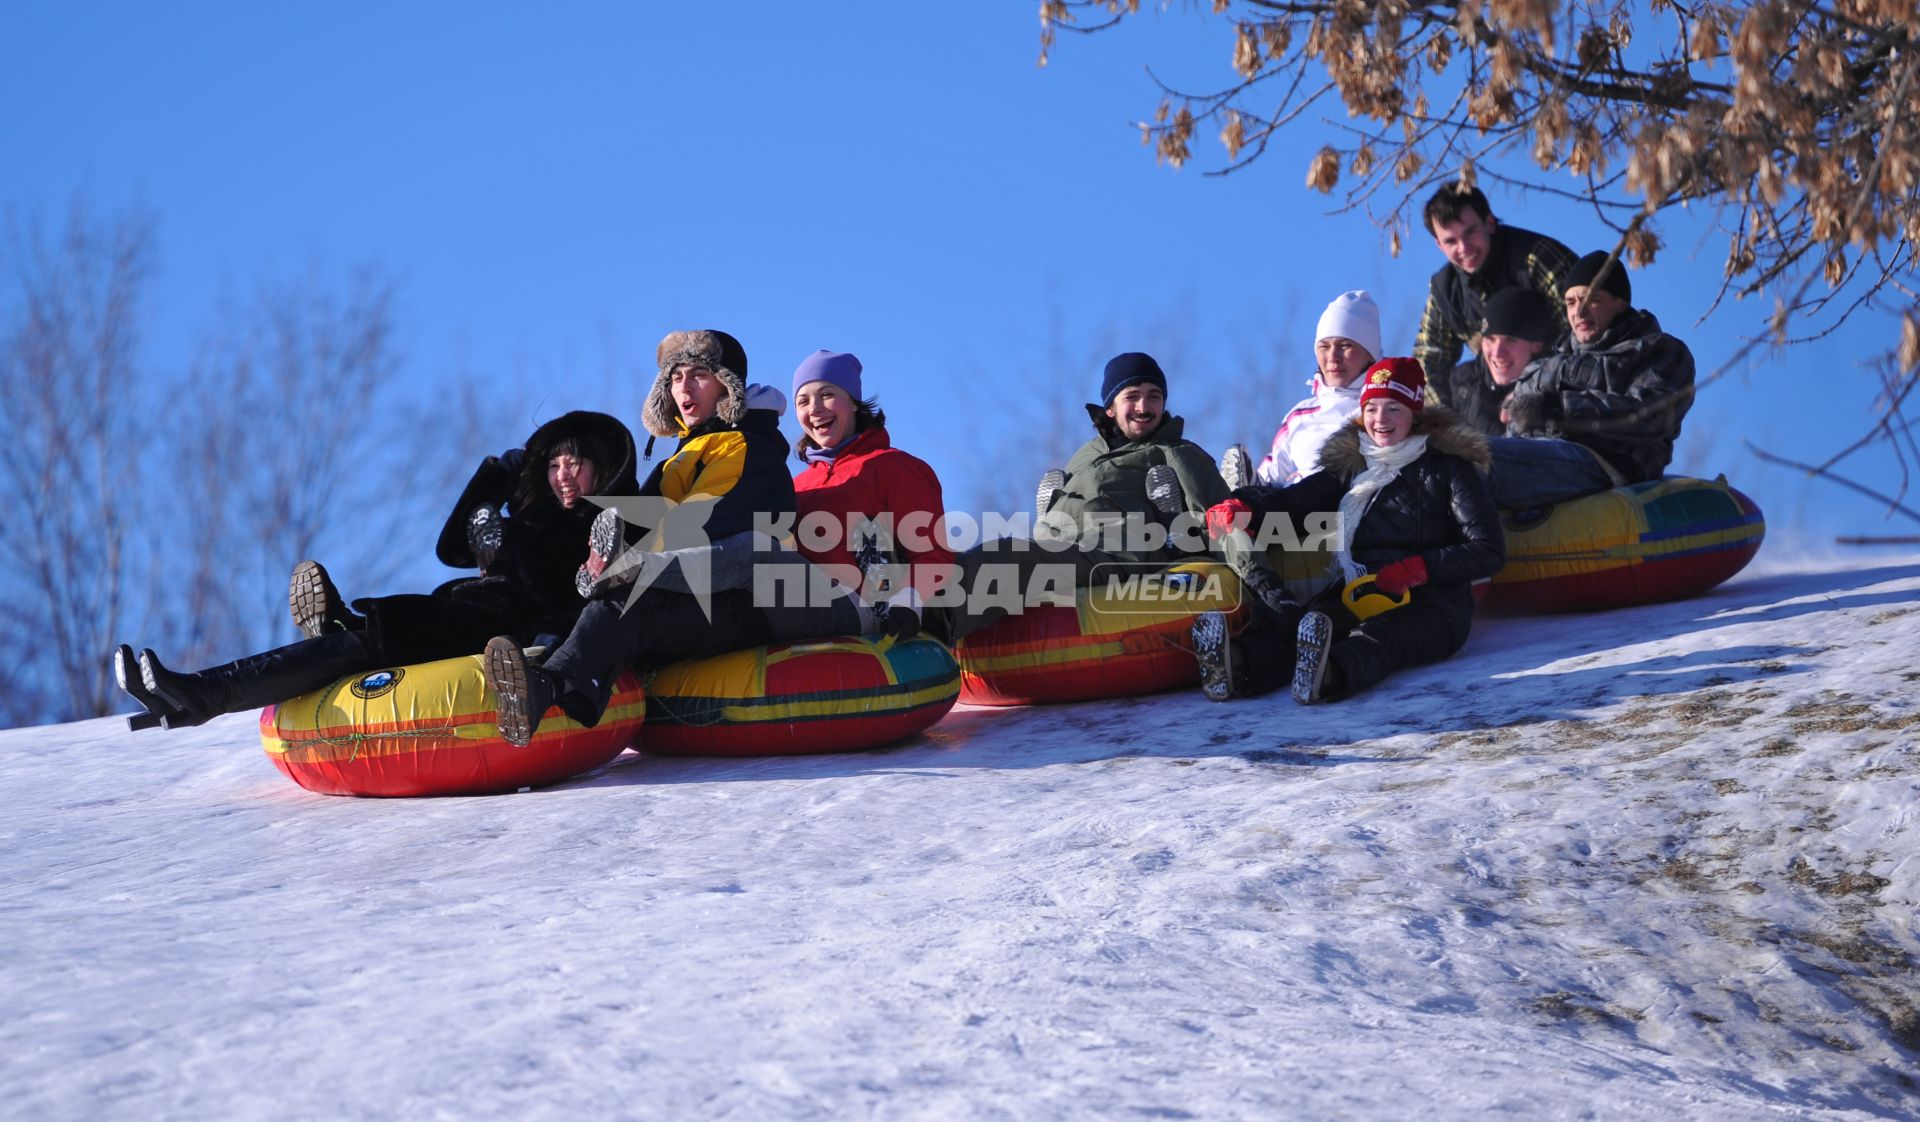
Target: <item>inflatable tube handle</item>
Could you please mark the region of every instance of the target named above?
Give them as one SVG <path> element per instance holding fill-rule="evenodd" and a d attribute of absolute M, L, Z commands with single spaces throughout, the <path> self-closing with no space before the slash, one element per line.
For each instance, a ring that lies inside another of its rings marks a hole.
<path fill-rule="evenodd" d="M 1342 602 L 1358 620 L 1364 621 L 1387 611 L 1404 606 L 1411 601 L 1411 589 L 1404 589 L 1396 599 L 1375 587 L 1376 575 L 1369 573 L 1347 583 L 1342 590 Z"/>

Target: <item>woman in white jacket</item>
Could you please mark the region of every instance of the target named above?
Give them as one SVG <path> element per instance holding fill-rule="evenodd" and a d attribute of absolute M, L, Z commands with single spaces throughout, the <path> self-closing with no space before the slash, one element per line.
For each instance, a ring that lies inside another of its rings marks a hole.
<path fill-rule="evenodd" d="M 1311 383 L 1312 395 L 1288 411 L 1273 439 L 1270 452 L 1255 471 L 1256 481 L 1267 486 L 1286 486 L 1314 472 L 1319 466 L 1319 449 L 1326 439 L 1359 413 L 1360 378 L 1382 352 L 1379 309 L 1371 296 L 1364 289 L 1342 293 L 1325 308 L 1316 326 L 1315 346 L 1316 374 Z M 1245 480 L 1234 480 L 1235 485 L 1247 485 Z"/>

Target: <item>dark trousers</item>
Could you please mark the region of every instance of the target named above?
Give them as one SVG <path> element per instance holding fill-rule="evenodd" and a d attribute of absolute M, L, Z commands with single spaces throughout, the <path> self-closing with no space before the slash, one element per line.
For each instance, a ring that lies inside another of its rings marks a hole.
<path fill-rule="evenodd" d="M 1334 640 L 1322 697 L 1330 700 L 1358 693 L 1403 668 L 1434 662 L 1451 656 L 1464 645 L 1466 634 L 1457 635 L 1445 612 L 1417 589 L 1408 604 L 1361 621 L 1345 606 L 1337 586 L 1314 597 L 1304 608 L 1290 605 L 1276 609 L 1254 599 L 1254 615 L 1238 638 L 1241 656 L 1237 661 L 1245 676 L 1236 675 L 1235 692 L 1257 697 L 1291 682 L 1297 655 L 1297 628 L 1300 620 L 1309 609 L 1323 612 L 1332 620 Z"/>

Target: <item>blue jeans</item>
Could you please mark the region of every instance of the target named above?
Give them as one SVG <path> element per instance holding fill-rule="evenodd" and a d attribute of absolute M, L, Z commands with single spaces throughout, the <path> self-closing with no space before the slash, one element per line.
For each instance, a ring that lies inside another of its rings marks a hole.
<path fill-rule="evenodd" d="M 1496 505 L 1504 509 L 1532 509 L 1551 505 L 1580 496 L 1611 489 L 1619 484 L 1593 451 L 1570 441 L 1547 438 L 1495 437 L 1489 440 L 1492 453 L 1491 488 Z"/>

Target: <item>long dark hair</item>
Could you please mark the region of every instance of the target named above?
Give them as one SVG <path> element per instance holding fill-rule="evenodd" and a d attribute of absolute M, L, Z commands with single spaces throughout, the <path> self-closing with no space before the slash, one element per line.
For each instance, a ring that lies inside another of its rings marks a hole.
<path fill-rule="evenodd" d="M 857 435 L 872 428 L 884 426 L 886 419 L 884 412 L 880 409 L 876 397 L 856 401 L 853 432 Z M 805 462 L 807 450 L 821 447 L 810 436 L 803 433 L 794 443 L 795 456 Z"/>

